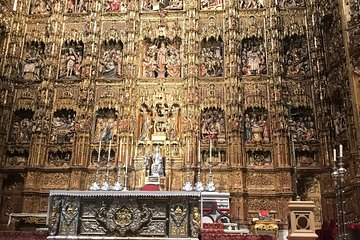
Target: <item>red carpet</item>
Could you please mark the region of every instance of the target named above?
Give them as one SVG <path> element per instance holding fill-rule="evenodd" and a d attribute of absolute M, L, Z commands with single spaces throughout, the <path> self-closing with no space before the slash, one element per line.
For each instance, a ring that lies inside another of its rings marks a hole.
<path fill-rule="evenodd" d="M 275 240 L 275 238 L 269 235 L 263 235 L 243 234 L 225 234 L 224 232 L 224 228 L 222 223 L 204 223 L 201 232 L 201 239 L 204 240 Z"/>
<path fill-rule="evenodd" d="M 46 232 L 36 231 L 4 231 L 0 232 L 0 240 L 45 240 L 47 236 L 47 234 Z"/>

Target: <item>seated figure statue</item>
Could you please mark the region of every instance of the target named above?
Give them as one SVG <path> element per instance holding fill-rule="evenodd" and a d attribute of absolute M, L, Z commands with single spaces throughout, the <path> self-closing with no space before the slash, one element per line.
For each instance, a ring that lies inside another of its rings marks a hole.
<path fill-rule="evenodd" d="M 151 176 L 155 176 L 159 177 L 164 176 L 163 159 L 161 155 L 159 147 L 156 147 L 155 152 L 154 151 L 152 162 L 153 160 L 151 167 Z"/>

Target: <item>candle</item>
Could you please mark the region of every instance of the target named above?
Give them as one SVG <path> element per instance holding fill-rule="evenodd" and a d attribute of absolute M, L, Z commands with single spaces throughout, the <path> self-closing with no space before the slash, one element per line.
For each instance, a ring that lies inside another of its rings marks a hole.
<path fill-rule="evenodd" d="M 93 28 L 93 32 L 96 33 L 96 27 L 97 25 L 95 20 Z"/>
<path fill-rule="evenodd" d="M 99 144 L 98 157 L 98 164 L 100 162 L 101 148 L 101 137 L 100 140 Z"/>
<path fill-rule="evenodd" d="M 119 164 L 117 165 L 121 165 L 122 155 L 122 143 L 123 145 L 122 138 L 120 142 L 119 155 Z"/>
<path fill-rule="evenodd" d="M 14 0 L 13 7 L 13 11 L 16 11 L 17 5 L 17 0 Z"/>
<path fill-rule="evenodd" d="M 340 158 L 343 157 L 343 146 L 341 143 L 339 146 L 339 156 Z"/>
<path fill-rule="evenodd" d="M 188 144 L 187 142 L 188 148 L 188 154 L 187 161 L 188 159 L 188 164 L 190 164 L 190 142 L 188 138 Z"/>
<path fill-rule="evenodd" d="M 111 152 L 111 145 L 112 141 L 110 139 L 109 146 L 108 157 L 107 161 L 109 164 Z"/>
<path fill-rule="evenodd" d="M 128 163 L 128 149 L 129 151 L 128 147 L 129 149 L 128 142 L 127 140 L 126 148 L 126 152 L 125 167 L 125 172 L 127 175 Z"/>
<path fill-rule="evenodd" d="M 200 143 L 200 139 L 198 142 L 198 161 L 200 165 L 201 163 L 201 154 Z"/>
<path fill-rule="evenodd" d="M 333 159 L 335 163 L 336 161 L 336 149 L 333 149 Z"/>
<path fill-rule="evenodd" d="M 209 161 L 211 164 L 212 160 L 212 140 L 210 140 L 210 161 Z"/>

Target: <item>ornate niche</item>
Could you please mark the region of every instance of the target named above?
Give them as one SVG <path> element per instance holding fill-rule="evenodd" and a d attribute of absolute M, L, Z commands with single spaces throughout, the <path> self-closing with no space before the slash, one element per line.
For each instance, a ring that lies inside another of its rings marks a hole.
<path fill-rule="evenodd" d="M 305 0 L 279 0 L 279 4 L 280 8 L 292 8 L 305 7 Z"/>
<path fill-rule="evenodd" d="M 139 121 L 139 141 L 167 141 L 177 142 L 180 137 L 180 121 L 181 115 L 180 108 L 179 104 L 175 103 L 171 104 L 160 102 L 155 102 L 155 104 L 151 106 L 146 105 L 148 104 L 143 103 L 140 108 Z"/>
<path fill-rule="evenodd" d="M 92 137 L 92 142 L 99 143 L 99 149 L 93 149 L 91 153 L 91 163 L 93 164 L 97 163 L 101 166 L 105 166 L 105 165 L 114 163 L 116 154 L 114 149 L 110 148 L 110 155 L 109 152 L 109 148 L 105 146 L 110 144 L 110 140 L 115 141 L 117 137 L 118 125 L 118 115 L 117 111 L 113 108 L 101 108 L 96 111 L 95 115 L 94 122 Z"/>
<path fill-rule="evenodd" d="M 265 3 L 264 2 L 266 1 L 262 0 L 240 0 L 239 3 L 240 10 L 241 9 L 261 9 L 265 7 Z"/>
<path fill-rule="evenodd" d="M 307 146 L 304 146 L 303 148 L 295 150 L 295 157 L 297 162 L 297 166 L 302 167 L 310 167 L 316 165 L 317 165 L 318 162 L 316 160 L 316 153 L 315 151 L 311 151 Z"/>
<path fill-rule="evenodd" d="M 24 80 L 40 80 L 42 72 L 41 71 L 44 66 L 45 52 L 45 43 L 41 41 L 40 42 L 36 41 L 30 41 L 32 42 L 27 42 L 25 46 L 25 51 L 24 58 L 22 62 L 22 76 Z"/>
<path fill-rule="evenodd" d="M 221 10 L 223 8 L 223 4 L 222 0 L 200 0 L 200 6 L 201 10 Z"/>
<path fill-rule="evenodd" d="M 246 142 L 261 143 L 269 143 L 270 141 L 270 131 L 269 116 L 268 112 L 265 108 L 261 107 L 250 107 L 245 110 L 244 123 L 244 138 Z"/>
<path fill-rule="evenodd" d="M 48 165 L 58 167 L 69 166 L 71 161 L 72 153 L 71 149 L 61 149 L 63 150 L 55 149 L 51 149 L 48 153 Z"/>
<path fill-rule="evenodd" d="M 296 35 L 286 36 L 283 41 L 284 47 L 284 70 L 285 74 L 289 76 L 294 75 L 304 75 L 309 73 L 310 69 L 309 62 L 309 58 L 307 48 L 307 43 L 305 35 L 300 35 L 294 34 Z"/>
<path fill-rule="evenodd" d="M 8 150 L 6 153 L 6 159 L 5 166 L 10 166 L 17 167 L 26 166 L 28 162 L 29 154 L 28 150 L 20 149 L 8 149 Z"/>
<path fill-rule="evenodd" d="M 68 41 L 65 41 L 62 47 L 61 54 L 61 59 L 59 73 L 59 78 L 74 78 L 76 79 L 81 78 L 82 72 L 82 66 L 84 51 L 84 45 L 82 41 L 77 41 L 72 40 Z"/>
<path fill-rule="evenodd" d="M 293 138 L 295 142 L 307 142 L 316 141 L 317 138 L 316 133 L 314 117 L 313 110 L 308 107 L 300 106 L 298 107 L 294 107 L 291 109 L 291 113 L 294 124 L 294 134 Z"/>
<path fill-rule="evenodd" d="M 57 143 L 71 143 L 74 141 L 75 133 L 75 122 L 76 114 L 75 110 L 62 108 L 62 109 L 55 111 L 53 115 L 52 122 L 51 133 L 50 138 L 50 142 Z"/>
<path fill-rule="evenodd" d="M 126 12 L 127 10 L 128 1 L 126 0 L 107 0 L 104 2 L 103 11 L 106 12 L 111 13 L 122 12 Z"/>
<path fill-rule="evenodd" d="M 212 37 L 208 39 L 203 39 L 201 43 L 201 48 L 200 59 L 201 63 L 199 71 L 200 75 L 200 77 L 220 77 L 224 75 L 224 61 L 223 46 L 223 42 L 221 38 L 216 39 Z"/>
<path fill-rule="evenodd" d="M 226 151 L 226 147 L 223 146 L 225 145 L 220 144 L 216 141 L 212 141 L 212 150 L 211 152 L 212 158 L 211 162 L 215 164 L 222 163 L 226 163 L 227 161 Z M 207 141 L 203 140 L 201 144 L 200 159 L 201 162 L 203 163 L 210 162 L 210 154 L 209 141 Z"/>
<path fill-rule="evenodd" d="M 161 1 L 143 0 L 141 2 L 141 10 L 144 11 L 154 11 L 162 9 L 173 10 L 182 10 L 183 8 L 183 0 L 179 0 Z"/>
<path fill-rule="evenodd" d="M 91 8 L 91 1 L 89 0 L 67 0 L 66 3 L 65 13 L 86 13 L 90 12 Z"/>
<path fill-rule="evenodd" d="M 253 37 L 243 39 L 241 45 L 241 70 L 243 75 L 247 76 L 252 75 L 256 75 L 267 74 L 266 63 L 266 55 L 263 38 L 252 36 Z"/>
<path fill-rule="evenodd" d="M 225 141 L 225 133 L 226 129 L 225 122 L 226 124 L 224 110 L 220 108 L 210 107 L 206 108 L 201 111 L 200 122 L 201 131 L 200 132 L 201 136 L 200 136 L 202 140 L 217 139 L 217 142 L 222 143 L 226 142 Z"/>
<path fill-rule="evenodd" d="M 34 115 L 34 111 L 29 109 L 24 109 L 22 108 L 15 111 L 14 111 L 12 124 L 11 131 L 9 139 L 11 143 L 18 144 L 26 144 L 30 143 L 32 133 L 33 119 Z"/>
<path fill-rule="evenodd" d="M 108 40 L 106 40 L 102 42 L 101 49 L 101 55 L 99 58 L 99 74 L 98 72 L 99 77 L 106 78 L 114 78 L 121 77 L 123 74 L 122 70 L 123 54 L 123 44 L 121 41 L 117 41 L 112 39 Z"/>
<path fill-rule="evenodd" d="M 269 166 L 271 163 L 272 162 L 271 157 L 271 152 L 269 151 L 260 150 L 250 151 L 250 150 L 246 152 L 247 158 L 247 165 L 250 166 Z"/>
<path fill-rule="evenodd" d="M 179 37 L 175 37 L 171 40 L 162 36 L 161 36 L 153 40 L 146 38 L 144 40 L 143 56 L 142 71 L 142 76 L 146 78 L 160 78 L 181 77 L 181 63 L 180 52 L 181 40 Z"/>
<path fill-rule="evenodd" d="M 117 135 L 118 121 L 118 115 L 115 109 L 113 108 L 101 108 L 96 111 L 95 115 L 94 124 L 95 124 L 93 129 L 92 140 L 94 142 L 107 141 L 111 140 L 115 140 Z"/>
<path fill-rule="evenodd" d="M 109 153 L 109 146 L 108 148 L 109 142 L 110 141 L 106 140 L 105 141 L 101 143 L 103 144 L 97 149 L 93 149 L 91 153 L 91 164 L 93 165 L 97 164 L 101 167 L 109 166 L 115 163 L 115 156 L 116 154 L 114 149 L 112 147 L 110 150 L 110 156 Z"/>
<path fill-rule="evenodd" d="M 30 8 L 29 12 L 31 15 L 44 14 L 50 14 L 51 12 L 51 6 L 47 3 L 51 3 L 44 0 L 32 0 L 30 4 Z"/>

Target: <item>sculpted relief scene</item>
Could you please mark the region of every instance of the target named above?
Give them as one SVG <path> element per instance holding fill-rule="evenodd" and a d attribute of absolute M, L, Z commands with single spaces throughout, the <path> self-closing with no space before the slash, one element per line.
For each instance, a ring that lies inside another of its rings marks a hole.
<path fill-rule="evenodd" d="M 31 0 L 18 4 L 16 14 L 0 17 L 0 135 L 0 164 L 5 180 L 15 168 L 22 173 L 14 183 L 6 182 L 6 189 L 20 184 L 25 193 L 32 192 L 33 196 L 26 195 L 28 204 L 21 205 L 23 212 L 40 212 L 37 200 L 47 198 L 45 193 L 51 189 L 70 189 L 89 190 L 94 181 L 114 183 L 116 179 L 126 179 L 128 190 L 139 190 L 153 177 L 157 178 L 162 190 L 181 191 L 188 178 L 193 185 L 199 171 L 202 182 L 208 181 L 210 171 L 216 188 L 231 193 L 237 209 L 231 209 L 231 216 L 239 223 L 244 224 L 252 219 L 252 214 L 264 206 L 261 194 L 267 196 L 266 207 L 285 223 L 288 219 L 280 204 L 293 198 L 296 191 L 293 179 L 320 179 L 318 192 L 310 197 L 318 199 L 316 210 L 327 220 L 333 217 L 331 212 L 323 209 L 322 203 L 330 204 L 333 199 L 321 180 L 330 176 L 324 169 L 330 169 L 332 154 L 327 151 L 341 143 L 347 153 L 353 147 L 348 140 L 357 119 L 349 115 L 351 110 L 345 65 L 337 60 L 346 58 L 338 51 L 344 47 L 341 41 L 329 33 L 340 32 L 341 26 L 330 2 L 315 4 L 302 0 L 235 0 L 158 1 L 150 0 L 133 1 L 127 0 L 77 0 L 55 1 Z M 0 228 L 6 225 L 8 213 L 2 212 L 0 218 Z M 263 183 L 271 190 L 264 192 L 260 190 Z M 356 9 L 356 3 L 350 0 L 352 9 Z M 333 29 L 327 25 L 334 19 Z M 299 174 L 293 174 L 296 166 Z M 301 198 L 307 200 L 305 192 Z M 47 183 L 42 186 L 35 182 Z"/>

